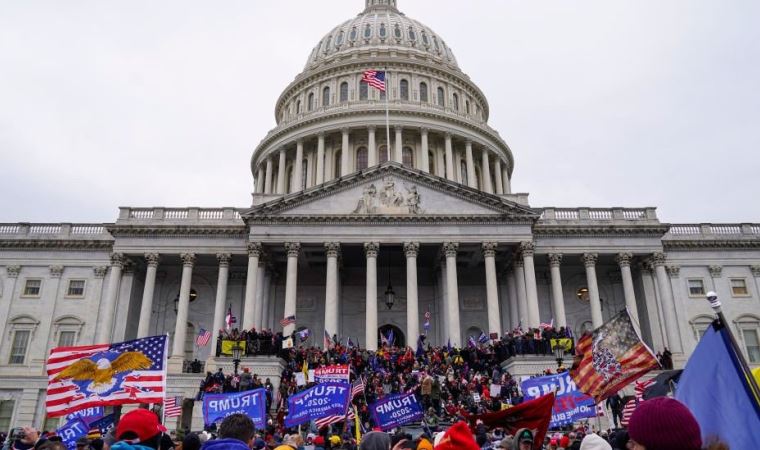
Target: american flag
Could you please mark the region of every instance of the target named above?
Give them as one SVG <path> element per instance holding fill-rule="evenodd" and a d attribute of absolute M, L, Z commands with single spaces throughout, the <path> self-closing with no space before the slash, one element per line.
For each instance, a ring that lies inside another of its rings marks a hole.
<path fill-rule="evenodd" d="M 47 364 L 48 383 L 46 401 L 47 416 L 54 417 L 65 415 L 89 407 L 138 403 L 163 403 L 166 380 L 167 336 L 163 335 L 110 344 L 70 347 L 58 347 L 51 349 Z"/>
<path fill-rule="evenodd" d="M 426 311 L 424 315 L 425 321 L 423 325 L 423 327 L 427 335 L 427 332 L 430 328 L 430 324 L 431 314 L 429 310 L 427 311 Z"/>
<path fill-rule="evenodd" d="M 164 417 L 180 417 L 182 410 L 182 399 L 181 395 L 176 397 L 171 397 L 164 400 L 163 409 L 164 407 Z"/>
<path fill-rule="evenodd" d="M 232 315 L 231 307 L 229 307 L 228 310 L 225 320 L 227 330 L 231 329 L 233 324 L 236 324 L 237 320 L 236 320 L 235 316 Z"/>
<path fill-rule="evenodd" d="M 363 74 L 362 82 L 366 82 L 370 86 L 376 88 L 382 92 L 386 92 L 386 87 L 385 80 L 386 72 L 384 71 L 366 70 Z"/>
<path fill-rule="evenodd" d="M 334 415 L 328 416 L 314 420 L 318 430 L 319 429 L 328 426 L 335 423 L 341 422 L 345 420 L 354 420 L 355 414 L 353 408 L 349 407 L 346 415 Z"/>
<path fill-rule="evenodd" d="M 357 395 L 363 394 L 365 389 L 365 385 L 363 379 L 361 377 L 355 381 L 352 386 L 351 397 L 352 401 Z"/>
<path fill-rule="evenodd" d="M 636 381 L 634 389 L 635 398 L 628 401 L 625 405 L 623 411 L 621 423 L 623 426 L 627 427 L 630 418 L 637 407 L 639 403 L 644 402 L 643 395 L 645 390 L 650 386 L 655 383 L 654 379 L 641 382 Z"/>
<path fill-rule="evenodd" d="M 323 342 L 323 346 L 325 350 L 327 350 L 331 348 L 333 344 L 333 342 L 327 330 L 325 330 L 324 333 Z"/>
<path fill-rule="evenodd" d="M 650 350 L 640 339 L 626 310 L 624 310 L 597 329 L 579 339 L 576 349 L 576 354 L 581 358 L 579 363 L 571 370 L 571 375 L 579 390 L 595 398 L 598 403 L 604 400 L 643 375 L 651 370 L 659 367 L 657 360 Z"/>
<path fill-rule="evenodd" d="M 289 325 L 297 323 L 296 322 L 296 316 L 294 315 L 290 315 L 280 320 L 281 327 L 285 327 Z"/>
<path fill-rule="evenodd" d="M 210 331 L 203 328 L 200 328 L 199 333 L 196 338 L 196 345 L 199 347 L 203 347 L 207 345 L 210 339 L 212 334 Z"/>

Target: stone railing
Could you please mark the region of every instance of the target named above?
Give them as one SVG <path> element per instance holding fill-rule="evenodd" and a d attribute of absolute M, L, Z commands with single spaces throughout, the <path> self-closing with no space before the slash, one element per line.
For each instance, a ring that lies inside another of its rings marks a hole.
<path fill-rule="evenodd" d="M 760 224 L 707 224 L 675 224 L 671 225 L 665 238 L 681 239 L 702 238 L 706 237 L 721 238 L 726 238 L 749 237 L 760 238 Z"/>
<path fill-rule="evenodd" d="M 592 224 L 596 223 L 611 224 L 660 224 L 656 214 L 656 208 L 652 207 L 636 208 L 624 208 L 620 207 L 606 208 L 593 208 L 587 207 L 571 208 L 567 208 L 545 207 L 547 208 L 538 208 L 542 211 L 540 223 L 549 224 Z"/>
<path fill-rule="evenodd" d="M 163 222 L 175 224 L 184 222 L 198 224 L 243 224 L 240 213 L 241 208 L 228 207 L 214 208 L 201 208 L 197 207 L 177 208 L 155 207 L 149 208 L 127 207 L 121 207 L 117 223 L 159 223 Z"/>
<path fill-rule="evenodd" d="M 110 235 L 106 229 L 106 224 L 83 224 L 61 223 L 6 223 L 0 225 L 0 239 L 5 238 L 22 238 L 26 239 L 33 238 L 42 239 L 46 238 L 55 239 L 110 239 Z"/>

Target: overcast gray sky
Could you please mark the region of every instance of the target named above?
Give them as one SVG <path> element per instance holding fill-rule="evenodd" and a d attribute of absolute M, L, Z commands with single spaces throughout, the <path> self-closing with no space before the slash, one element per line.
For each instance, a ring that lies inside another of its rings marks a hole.
<path fill-rule="evenodd" d="M 102 222 L 116 220 L 118 206 L 248 206 L 252 182 L 249 161 L 252 150 L 274 124 L 273 109 L 277 96 L 302 69 L 310 50 L 332 27 L 361 11 L 365 0 L 296 1 L 0 0 L 0 221 Z M 400 10 L 438 31 L 452 48 L 463 70 L 482 88 L 491 104 L 490 125 L 499 131 L 515 153 L 514 191 L 529 192 L 532 206 L 657 206 L 660 218 L 669 222 L 760 222 L 758 194 L 760 167 L 760 2 L 714 0 L 563 1 L 399 0 Z"/>

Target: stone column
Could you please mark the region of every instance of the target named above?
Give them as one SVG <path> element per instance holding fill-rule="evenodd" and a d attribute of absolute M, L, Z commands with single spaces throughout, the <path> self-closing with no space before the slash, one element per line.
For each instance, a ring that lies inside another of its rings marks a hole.
<path fill-rule="evenodd" d="M 562 254 L 548 254 L 550 266 L 552 291 L 553 306 L 554 310 L 557 328 L 564 327 L 567 325 L 565 312 L 563 291 L 561 279 L 561 274 L 560 267 L 563 256 Z"/>
<path fill-rule="evenodd" d="M 675 308 L 675 304 L 667 272 L 665 267 L 666 255 L 660 252 L 657 252 L 652 255 L 651 261 L 655 271 L 655 275 L 657 282 L 659 296 L 662 306 L 665 322 L 665 329 L 669 346 L 669 350 L 674 353 L 682 353 L 683 349 L 680 338 L 677 323 L 677 314 Z"/>
<path fill-rule="evenodd" d="M 150 332 L 150 324 L 152 316 L 152 307 L 154 296 L 155 284 L 157 269 L 159 261 L 159 253 L 146 253 L 145 257 L 147 264 L 145 282 L 138 325 L 137 338 L 141 338 L 149 336 Z"/>
<path fill-rule="evenodd" d="M 501 325 L 500 321 L 501 317 L 499 306 L 495 259 L 495 255 L 498 244 L 495 242 L 483 242 L 482 248 L 484 259 L 486 282 L 486 290 L 487 308 L 489 333 L 496 333 L 501 335 Z"/>
<path fill-rule="evenodd" d="M 372 125 L 368 127 L 368 167 L 372 167 L 378 164 L 378 160 L 376 140 L 376 126 Z"/>
<path fill-rule="evenodd" d="M 502 169 L 502 174 L 503 188 L 504 194 L 511 194 L 511 185 L 509 175 L 509 171 L 507 166 L 506 163 Z"/>
<path fill-rule="evenodd" d="M 286 166 L 287 162 L 286 157 L 286 149 L 282 148 L 279 153 L 278 179 L 277 180 L 277 194 L 287 194 L 286 171 Z"/>
<path fill-rule="evenodd" d="M 273 167 L 272 158 L 268 157 L 266 161 L 265 181 L 264 186 L 264 194 L 272 194 L 272 187 Z"/>
<path fill-rule="evenodd" d="M 393 160 L 399 163 L 403 163 L 402 150 L 403 149 L 402 132 L 403 128 L 398 125 L 394 127 L 395 133 L 395 140 L 393 156 Z"/>
<path fill-rule="evenodd" d="M 230 253 L 219 253 L 216 255 L 219 265 L 217 287 L 215 301 L 213 321 L 212 337 L 209 343 L 211 350 L 209 354 L 209 359 L 216 356 L 216 345 L 220 330 L 224 327 L 225 311 L 229 273 L 229 268 L 231 257 Z"/>
<path fill-rule="evenodd" d="M 527 241 L 521 243 L 521 252 L 523 257 L 525 276 L 525 285 L 527 301 L 528 325 L 531 328 L 538 328 L 540 324 L 540 315 L 538 302 L 535 270 L 534 261 L 534 252 L 535 246 L 533 242 Z"/>
<path fill-rule="evenodd" d="M 349 137 L 350 137 L 348 128 L 341 129 L 342 137 L 341 160 L 341 174 L 336 174 L 336 178 L 348 175 L 351 171 L 349 166 L 350 158 L 349 141 Z"/>
<path fill-rule="evenodd" d="M 406 282 L 407 312 L 406 316 L 407 324 L 407 345 L 412 346 L 416 341 L 420 335 L 419 328 L 418 284 L 417 277 L 417 258 L 419 250 L 419 242 L 406 242 L 403 247 L 406 257 Z"/>
<path fill-rule="evenodd" d="M 445 133 L 445 166 L 446 179 L 452 181 L 456 181 L 454 166 L 453 150 L 452 145 L 452 137 L 450 133 Z"/>
<path fill-rule="evenodd" d="M 507 278 L 509 298 L 509 319 L 510 329 L 517 327 L 519 322 L 518 294 L 516 277 L 514 268 L 507 270 Z"/>
<path fill-rule="evenodd" d="M 266 302 L 266 298 L 264 294 L 264 288 L 266 281 L 266 269 L 265 256 L 263 252 L 259 259 L 256 274 L 257 278 L 256 285 L 256 296 L 254 302 L 254 325 L 258 331 L 263 328 L 265 322 L 264 315 L 264 303 Z"/>
<path fill-rule="evenodd" d="M 15 294 L 15 288 L 19 274 L 21 269 L 21 265 L 9 265 L 5 267 L 7 276 L 2 293 L 2 297 L 3 301 L 0 301 L 0 317 L 9 317 L 9 312 L 13 298 Z M 0 336 L 5 336 L 6 320 L 0 320 Z M 102 278 L 105 274 L 105 270 L 102 276 L 98 277 L 99 266 L 94 269 L 95 276 L 102 285 Z M 96 304 L 100 304 L 100 300 L 98 296 Z M 103 266 L 101 267 L 107 270 L 107 266 Z"/>
<path fill-rule="evenodd" d="M 303 176 L 303 139 L 299 139 L 296 143 L 296 155 L 293 167 L 294 167 L 293 173 L 294 171 L 293 181 L 292 192 L 299 192 L 304 189 Z"/>
<path fill-rule="evenodd" d="M 287 263 L 284 313 L 283 317 L 295 316 L 297 305 L 297 285 L 298 263 L 298 258 L 300 251 L 300 243 L 294 242 L 286 242 L 285 246 L 287 254 Z M 296 325 L 291 324 L 283 328 L 283 336 L 288 337 L 294 332 Z"/>
<path fill-rule="evenodd" d="M 718 265 L 710 265 L 708 268 L 711 278 L 712 290 L 718 292 L 718 280 L 722 275 L 722 266 Z"/>
<path fill-rule="evenodd" d="M 425 172 L 430 172 L 429 149 L 428 135 L 429 131 L 428 129 L 424 127 L 420 129 L 421 139 L 421 150 L 420 169 Z"/>
<path fill-rule="evenodd" d="M 461 335 L 459 315 L 459 308 L 458 287 L 456 258 L 459 244 L 455 242 L 444 242 L 443 249 L 446 257 L 447 291 L 447 300 L 446 305 L 448 313 L 448 321 L 449 337 L 453 347 L 461 347 Z"/>
<path fill-rule="evenodd" d="M 378 327 L 377 288 L 377 258 L 379 250 L 379 243 L 374 242 L 364 243 L 364 247 L 366 258 L 366 304 L 365 335 L 366 348 L 370 351 L 377 351 Z"/>
<path fill-rule="evenodd" d="M 325 330 L 331 336 L 338 334 L 338 324 L 339 320 L 338 313 L 339 304 L 338 293 L 338 260 L 340 249 L 340 243 L 336 242 L 329 242 L 324 244 L 326 255 L 326 272 L 325 295 Z"/>
<path fill-rule="evenodd" d="M 467 182 L 468 186 L 472 188 L 477 189 L 477 181 L 475 169 L 474 164 L 472 148 L 472 143 L 469 139 L 465 143 L 466 164 L 467 174 Z"/>
<path fill-rule="evenodd" d="M 493 185 L 491 180 L 490 163 L 490 158 L 488 150 L 484 147 L 481 151 L 481 167 L 482 175 L 483 189 L 486 193 L 493 194 Z"/>
<path fill-rule="evenodd" d="M 499 157 L 496 157 L 494 161 L 494 174 L 495 180 L 494 184 L 496 189 L 496 195 L 503 195 L 504 193 L 503 187 L 502 174 L 501 163 Z"/>
<path fill-rule="evenodd" d="M 595 267 L 598 259 L 598 255 L 593 253 L 584 253 L 581 258 L 585 267 L 590 306 L 592 322 L 593 327 L 596 328 L 603 324 L 603 319 L 599 292 Z"/>
<path fill-rule="evenodd" d="M 515 269 L 514 273 L 516 281 L 517 297 L 517 310 L 518 314 L 517 319 L 517 325 L 525 329 L 528 327 L 528 321 L 527 319 L 528 313 L 527 292 L 525 278 L 524 262 L 522 259 L 521 255 L 517 255 L 514 263 Z"/>
<path fill-rule="evenodd" d="M 325 138 L 324 133 L 318 133 L 317 150 L 316 173 L 316 185 L 324 184 L 325 178 Z"/>
<path fill-rule="evenodd" d="M 99 344 L 104 343 L 110 343 L 114 320 L 116 304 L 122 272 L 126 262 L 125 256 L 121 253 L 112 253 L 110 257 L 111 263 L 111 272 L 109 276 L 108 288 L 103 303 L 103 316 L 100 322 L 100 328 L 98 329 L 97 340 L 95 343 Z"/>
<path fill-rule="evenodd" d="M 257 173 L 255 187 L 255 193 L 263 193 L 264 183 L 264 167 L 260 164 L 258 168 Z"/>
<path fill-rule="evenodd" d="M 638 325 L 639 321 L 632 275 L 630 266 L 633 258 L 633 254 L 624 252 L 618 254 L 615 259 L 619 266 L 621 271 L 621 275 L 624 292 L 625 303 L 631 317 Z"/>
<path fill-rule="evenodd" d="M 173 348 L 171 357 L 179 363 L 179 368 L 181 372 L 181 361 L 183 361 L 185 356 L 185 343 L 187 331 L 187 321 L 189 313 L 189 306 L 193 268 L 195 263 L 195 254 L 191 253 L 184 253 L 180 255 L 183 265 L 178 305 L 173 344 Z"/>
<path fill-rule="evenodd" d="M 756 292 L 760 292 L 760 265 L 751 265 L 750 269 L 755 281 L 755 284 Z"/>
<path fill-rule="evenodd" d="M 246 279 L 246 288 L 244 296 L 244 301 L 242 329 L 249 330 L 254 327 L 256 322 L 255 311 L 255 303 L 258 277 L 257 274 L 259 259 L 262 253 L 262 247 L 261 243 L 255 242 L 250 242 L 247 244 L 248 258 L 248 263 Z"/>

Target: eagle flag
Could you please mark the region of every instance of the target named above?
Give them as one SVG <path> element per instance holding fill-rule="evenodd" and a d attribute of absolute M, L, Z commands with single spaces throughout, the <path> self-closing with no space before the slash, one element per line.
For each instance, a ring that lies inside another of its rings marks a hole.
<path fill-rule="evenodd" d="M 580 338 L 576 347 L 576 360 L 571 371 L 571 375 L 577 386 L 581 391 L 593 397 L 599 403 L 651 370 L 660 367 L 656 357 L 640 338 L 627 311 L 623 310 L 618 314 L 591 333 Z"/>
<path fill-rule="evenodd" d="M 47 363 L 48 383 L 46 401 L 47 416 L 54 417 L 69 414 L 89 407 L 138 403 L 163 403 L 166 384 L 167 348 L 167 335 L 139 339 L 118 343 L 70 347 L 56 347 L 51 350 Z"/>

